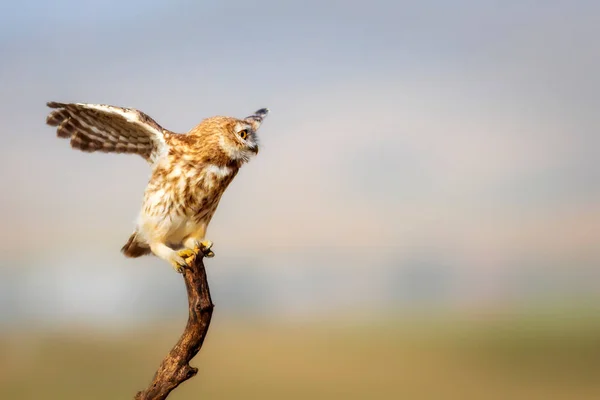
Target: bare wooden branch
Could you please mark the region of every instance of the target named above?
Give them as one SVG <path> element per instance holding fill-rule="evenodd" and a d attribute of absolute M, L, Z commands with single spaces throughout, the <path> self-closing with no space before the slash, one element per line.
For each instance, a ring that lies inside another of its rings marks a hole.
<path fill-rule="evenodd" d="M 200 351 L 208 330 L 214 306 L 211 298 L 203 258 L 200 254 L 191 267 L 184 269 L 183 275 L 187 290 L 189 309 L 189 316 L 184 332 L 177 343 L 163 361 L 155 374 L 151 384 L 144 390 L 136 393 L 135 400 L 163 400 L 167 398 L 171 391 L 187 380 L 196 375 L 197 369 L 189 365 L 190 360 Z"/>

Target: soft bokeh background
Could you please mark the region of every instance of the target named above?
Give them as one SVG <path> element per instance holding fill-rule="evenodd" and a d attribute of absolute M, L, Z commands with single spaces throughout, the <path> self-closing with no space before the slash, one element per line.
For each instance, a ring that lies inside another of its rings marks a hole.
<path fill-rule="evenodd" d="M 187 308 L 182 278 L 155 258 L 127 260 L 118 252 L 131 232 L 150 170 L 138 156 L 76 153 L 45 124 L 46 101 L 106 103 L 142 109 L 168 129 L 183 132 L 215 113 L 242 117 L 263 106 L 272 110 L 260 133 L 263 145 L 259 156 L 243 169 L 224 196 L 209 230 L 217 256 L 206 263 L 216 309 L 204 349 L 195 361 L 201 373 L 172 394 L 172 398 L 255 399 L 537 398 L 600 399 L 600 99 L 600 3 L 593 1 L 367 1 L 245 2 L 32 0 L 2 3 L 0 13 L 0 189 L 0 399 L 127 399 L 144 386 L 184 326 Z"/>

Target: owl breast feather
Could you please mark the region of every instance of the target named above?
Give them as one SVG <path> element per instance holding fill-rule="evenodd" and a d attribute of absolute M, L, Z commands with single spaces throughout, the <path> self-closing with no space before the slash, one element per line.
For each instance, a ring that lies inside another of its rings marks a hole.
<path fill-rule="evenodd" d="M 185 216 L 193 218 L 197 221 L 201 222 L 212 217 L 223 193 L 237 172 L 234 168 L 210 164 L 200 167 L 193 167 L 188 164 L 174 164 L 170 169 L 166 168 L 155 171 L 146 191 L 144 210 L 146 214 L 156 216 L 160 215 Z"/>

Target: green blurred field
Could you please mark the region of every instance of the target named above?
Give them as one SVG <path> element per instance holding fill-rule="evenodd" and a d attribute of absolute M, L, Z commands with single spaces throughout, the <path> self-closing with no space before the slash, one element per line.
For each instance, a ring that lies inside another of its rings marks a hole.
<path fill-rule="evenodd" d="M 347 323 L 246 324 L 225 322 L 215 316 L 204 348 L 192 364 L 201 368 L 198 375 L 178 388 L 170 397 L 175 400 L 198 399 L 594 399 L 600 398 L 600 319 L 590 318 L 493 320 L 489 322 L 472 322 L 450 319 L 425 322 L 375 323 L 360 326 Z M 100 333 L 76 328 L 46 333 L 5 332 L 0 341 L 0 399 L 129 399 L 147 384 L 158 364 L 177 338 L 184 320 L 126 333 Z"/>

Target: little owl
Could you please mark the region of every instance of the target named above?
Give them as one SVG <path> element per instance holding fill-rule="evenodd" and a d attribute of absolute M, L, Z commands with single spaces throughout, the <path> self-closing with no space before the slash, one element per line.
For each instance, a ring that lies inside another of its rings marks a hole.
<path fill-rule="evenodd" d="M 222 195 L 238 172 L 240 167 L 258 152 L 257 131 L 269 110 L 264 108 L 243 119 L 219 116 L 208 118 L 185 134 L 178 134 L 165 129 L 147 115 L 139 110 L 99 104 L 48 102 L 48 106 L 54 110 L 47 116 L 46 124 L 57 127 L 57 137 L 70 139 L 71 147 L 87 152 L 135 153 L 141 155 L 151 165 L 152 171 L 145 193 L 135 230 L 121 250 L 128 257 L 138 257 L 152 253 L 168 262 L 179 272 L 201 252 L 205 257 L 213 257 L 212 242 L 205 239 L 205 233 Z"/>

